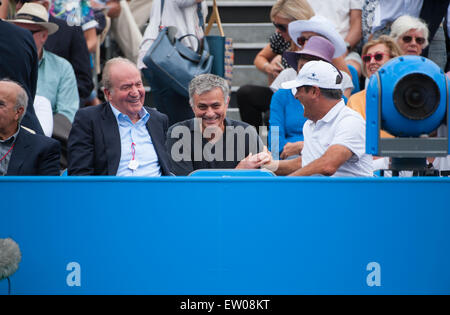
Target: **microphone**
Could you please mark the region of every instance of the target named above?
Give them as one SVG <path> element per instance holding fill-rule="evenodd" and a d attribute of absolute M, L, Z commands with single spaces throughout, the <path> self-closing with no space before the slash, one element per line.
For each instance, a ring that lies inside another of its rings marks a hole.
<path fill-rule="evenodd" d="M 22 257 L 21 252 L 18 245 L 15 241 L 10 238 L 0 239 L 0 281 L 7 278 L 11 276 L 17 271 Z"/>

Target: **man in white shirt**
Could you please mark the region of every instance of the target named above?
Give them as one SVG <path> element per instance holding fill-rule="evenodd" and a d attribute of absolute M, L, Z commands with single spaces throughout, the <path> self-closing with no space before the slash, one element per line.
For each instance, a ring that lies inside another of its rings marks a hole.
<path fill-rule="evenodd" d="M 276 172 L 277 175 L 302 176 L 320 175 L 338 177 L 367 177 L 372 176 L 372 157 L 365 153 L 365 122 L 359 113 L 345 106 L 343 99 L 341 87 L 342 75 L 332 64 L 322 61 L 310 61 L 302 68 L 295 80 L 283 84 L 283 89 L 297 88 L 296 98 L 304 105 L 304 115 L 308 120 L 303 127 L 304 139 L 304 147 L 301 156 L 296 159 L 284 161 L 271 161 L 266 167 Z"/>

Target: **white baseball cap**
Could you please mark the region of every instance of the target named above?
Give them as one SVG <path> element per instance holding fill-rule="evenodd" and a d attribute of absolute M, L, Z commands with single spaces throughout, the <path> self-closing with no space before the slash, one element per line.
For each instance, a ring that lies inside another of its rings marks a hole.
<path fill-rule="evenodd" d="M 343 77 L 341 72 L 335 67 L 330 63 L 323 61 L 310 61 L 304 65 L 298 74 L 295 80 L 286 82 L 281 85 L 283 89 L 288 89 L 297 88 L 303 86 L 316 86 L 320 88 L 329 89 L 342 89 L 342 81 Z"/>

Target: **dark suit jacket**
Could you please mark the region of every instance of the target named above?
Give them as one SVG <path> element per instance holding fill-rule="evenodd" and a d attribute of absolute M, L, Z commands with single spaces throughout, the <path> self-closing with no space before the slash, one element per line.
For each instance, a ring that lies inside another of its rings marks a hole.
<path fill-rule="evenodd" d="M 45 45 L 45 49 L 69 61 L 73 68 L 76 76 L 79 94 L 82 104 L 89 96 L 94 88 L 94 84 L 92 78 L 92 74 L 90 57 L 83 32 L 80 26 L 69 26 L 65 20 L 50 16 L 48 21 L 58 25 L 59 29 L 57 32 L 49 36 Z"/>
<path fill-rule="evenodd" d="M 24 29 L 0 19 L 0 79 L 7 78 L 20 83 L 26 91 L 29 98 L 27 110 L 21 124 L 40 134 L 44 133 L 35 113 L 33 105 L 37 86 L 38 66 L 38 58 L 37 51 L 34 40 L 30 31 Z"/>
<path fill-rule="evenodd" d="M 76 114 L 68 142 L 68 175 L 103 175 L 116 176 L 119 165 L 121 156 L 121 145 L 119 127 L 116 119 L 110 107 L 109 103 L 104 103 L 100 105 L 81 109 Z M 167 116 L 151 108 L 146 107 L 150 117 L 146 125 L 158 157 L 162 175 L 166 176 L 170 174 L 170 163 L 169 156 L 165 147 L 165 139 L 168 127 L 168 120 Z"/>
<path fill-rule="evenodd" d="M 15 143 L 12 153 L 6 176 L 31 176 L 35 175 L 46 176 L 60 176 L 60 146 L 58 141 L 38 134 L 32 134 L 25 129 L 21 128 Z"/>

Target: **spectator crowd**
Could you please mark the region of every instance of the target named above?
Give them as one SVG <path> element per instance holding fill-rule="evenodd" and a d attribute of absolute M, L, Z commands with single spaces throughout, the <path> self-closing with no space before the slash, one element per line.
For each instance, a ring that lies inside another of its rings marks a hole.
<path fill-rule="evenodd" d="M 204 38 L 208 3 L 201 0 L 0 0 L 0 175 L 59 175 L 66 171 L 69 176 L 82 175 L 137 176 L 141 177 L 186 176 L 199 169 L 268 169 L 281 176 L 372 177 L 376 171 L 389 169 L 390 158 L 372 156 L 366 153 L 366 88 L 371 77 L 391 59 L 407 55 L 427 57 L 434 52 L 432 42 L 441 27 L 445 33 L 446 64 L 441 66 L 444 72 L 450 72 L 450 0 L 275 0 L 270 16 L 275 32 L 254 59 L 255 68 L 267 75 L 267 86 L 251 84 L 241 86 L 236 94 L 242 122 L 227 117 L 231 91 L 228 81 L 214 74 L 205 74 L 194 77 L 190 83 L 188 97 L 165 85 L 145 64 L 145 56 L 156 40 L 162 28 L 172 26 L 183 45 L 195 51 L 202 49 L 199 39 Z M 426 158 L 430 168 L 442 171 L 450 171 L 450 157 L 431 157 Z M 425 136 L 434 137 L 449 134 L 445 120 L 436 132 Z M 264 142 L 257 130 L 266 123 L 269 128 L 268 144 Z M 394 138 L 388 132 L 380 130 L 380 138 Z M 146 84 L 151 88 L 151 99 L 147 96 Z M 118 53 L 111 55 L 111 42 Z"/>

